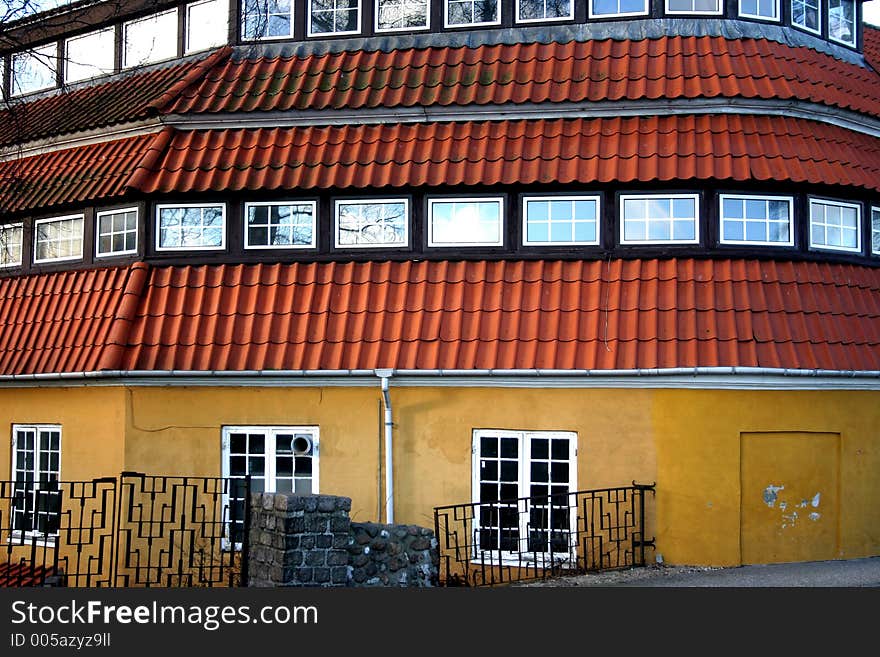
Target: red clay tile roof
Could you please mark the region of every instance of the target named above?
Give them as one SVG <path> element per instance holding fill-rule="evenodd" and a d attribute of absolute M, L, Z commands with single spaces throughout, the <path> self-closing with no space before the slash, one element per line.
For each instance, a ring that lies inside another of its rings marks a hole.
<path fill-rule="evenodd" d="M 105 142 L 0 162 L 0 215 L 37 208 L 49 208 L 61 205 L 114 197 L 123 193 L 128 179 L 150 147 L 157 139 L 157 135 L 143 135 L 120 140 Z"/>
<path fill-rule="evenodd" d="M 139 167 L 131 179 L 129 187 L 148 193 L 374 187 L 450 184 L 563 183 L 589 183 L 707 179 L 728 180 L 773 180 L 847 185 L 880 190 L 880 140 L 839 127 L 801 119 L 728 115 L 686 116 L 539 120 L 206 131 L 177 133 L 164 153 Z"/>
<path fill-rule="evenodd" d="M 667 260 L 595 261 L 399 262 L 194 266 L 153 268 L 128 338 L 123 370 L 321 370 L 389 368 L 404 369 L 614 369 L 734 366 L 805 369 L 880 370 L 880 269 L 847 265 L 721 260 Z"/>
<path fill-rule="evenodd" d="M 768 99 L 799 99 L 880 115 L 880 79 L 874 71 L 804 47 L 794 47 L 767 40 L 703 37 L 667 37 L 630 41 L 609 40 L 543 44 L 489 45 L 477 47 L 406 49 L 384 52 L 361 51 L 296 57 L 221 62 L 164 109 L 170 113 L 206 113 L 244 111 L 347 109 L 508 103 L 736 97 Z"/>
<path fill-rule="evenodd" d="M 0 588 L 15 588 L 27 587 L 42 586 L 47 577 L 54 574 L 54 568 L 48 566 L 38 565 L 33 565 L 27 562 L 17 563 L 7 563 L 0 563 Z"/>
<path fill-rule="evenodd" d="M 100 84 L 82 87 L 45 97 L 31 102 L 11 100 L 5 111 L 0 112 L 0 146 L 18 143 L 80 131 L 90 130 L 145 119 L 158 114 L 158 107 L 168 103 L 178 92 L 191 84 L 211 66 L 226 57 L 231 52 L 228 48 L 217 51 L 206 57 L 144 72 L 133 72 Z"/>
<path fill-rule="evenodd" d="M 118 368 L 131 319 L 146 279 L 145 265 L 134 265 L 130 267 L 73 271 L 0 279 L 0 375 L 92 371 Z"/>
<path fill-rule="evenodd" d="M 865 59 L 876 71 L 880 71 L 880 28 L 872 26 L 868 24 L 863 24 L 864 28 L 863 33 L 863 52 Z"/>

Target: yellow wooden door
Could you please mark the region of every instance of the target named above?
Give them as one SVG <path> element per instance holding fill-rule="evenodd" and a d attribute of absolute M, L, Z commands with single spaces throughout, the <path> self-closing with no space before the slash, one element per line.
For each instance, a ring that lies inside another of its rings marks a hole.
<path fill-rule="evenodd" d="M 839 505 L 838 494 L 840 434 L 834 433 L 774 432 L 772 433 L 741 433 L 741 554 L 743 563 L 753 564 L 824 560 L 836 558 L 838 547 Z"/>

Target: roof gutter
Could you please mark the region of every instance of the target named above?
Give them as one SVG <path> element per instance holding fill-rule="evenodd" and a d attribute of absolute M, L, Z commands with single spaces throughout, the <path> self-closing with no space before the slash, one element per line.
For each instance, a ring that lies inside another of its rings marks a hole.
<path fill-rule="evenodd" d="M 842 370 L 741 367 L 694 367 L 690 368 L 587 369 L 408 369 L 393 370 L 398 386 L 454 386 L 471 387 L 488 385 L 502 387 L 615 387 L 625 382 L 626 387 L 681 388 L 800 389 L 845 388 L 880 390 L 880 370 Z M 374 386 L 378 369 L 345 369 L 341 370 L 259 370 L 237 371 L 143 370 L 111 370 L 64 373 L 0 375 L 0 387 L 116 385 L 160 386 L 185 385 L 208 386 L 262 385 L 279 387 L 324 385 L 329 386 Z"/>

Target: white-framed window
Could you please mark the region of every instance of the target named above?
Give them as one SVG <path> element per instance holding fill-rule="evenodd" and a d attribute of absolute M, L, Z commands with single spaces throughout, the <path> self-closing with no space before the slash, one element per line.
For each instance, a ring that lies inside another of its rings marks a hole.
<path fill-rule="evenodd" d="M 361 0 L 308 0 L 309 4 L 308 19 L 308 36 L 314 36 L 330 34 L 342 35 L 347 34 L 356 34 L 360 32 L 360 6 Z"/>
<path fill-rule="evenodd" d="M 810 224 L 810 248 L 857 252 L 861 251 L 861 208 L 859 204 L 823 199 L 809 198 Z"/>
<path fill-rule="evenodd" d="M 188 5 L 186 9 L 186 24 L 185 53 L 197 52 L 226 44 L 228 40 L 229 22 L 229 0 L 203 0 Z"/>
<path fill-rule="evenodd" d="M 115 29 L 111 27 L 65 40 L 64 77 L 65 82 L 72 83 L 113 73 L 115 69 Z"/>
<path fill-rule="evenodd" d="M 176 57 L 178 44 L 178 13 L 176 9 L 170 11 L 159 13 L 125 23 L 123 27 L 123 68 L 129 68 L 156 62 Z"/>
<path fill-rule="evenodd" d="M 717 15 L 723 13 L 722 0 L 666 0 L 666 13 L 671 14 L 713 14 Z"/>
<path fill-rule="evenodd" d="M 319 428 L 315 426 L 223 426 L 222 431 L 222 476 L 233 480 L 227 500 L 232 527 L 229 533 L 235 543 L 240 543 L 243 529 L 245 494 L 244 480 L 247 475 L 251 475 L 251 492 L 275 492 L 282 493 L 315 494 L 319 493 Z"/>
<path fill-rule="evenodd" d="M 14 494 L 11 511 L 13 535 L 41 538 L 51 543 L 57 534 L 60 518 L 61 496 L 58 486 L 60 475 L 61 425 L 37 424 L 33 425 L 13 424 L 12 429 L 12 474 Z"/>
<path fill-rule="evenodd" d="M 157 250 L 221 250 L 225 248 L 225 237 L 226 209 L 225 204 L 170 204 L 157 206 Z"/>
<path fill-rule="evenodd" d="M 294 27 L 292 14 L 293 0 L 242 0 L 242 38 L 247 39 L 264 39 L 283 38 L 292 36 Z"/>
<path fill-rule="evenodd" d="M 335 247 L 340 248 L 375 247 L 379 246 L 392 247 L 406 247 L 409 243 L 409 200 L 404 198 L 392 199 L 366 199 L 336 200 L 335 205 Z"/>
<path fill-rule="evenodd" d="M 12 54 L 11 62 L 11 96 L 23 95 L 55 87 L 57 83 L 56 73 L 57 67 L 57 43 L 52 43 L 29 50 Z"/>
<path fill-rule="evenodd" d="M 779 7 L 779 0 L 739 0 L 739 16 L 769 20 L 778 21 L 780 16 Z"/>
<path fill-rule="evenodd" d="M 634 194 L 620 196 L 620 244 L 673 243 L 686 243 L 695 244 L 699 242 L 699 196 L 695 194 Z"/>
<path fill-rule="evenodd" d="M 136 253 L 138 246 L 138 211 L 136 207 L 98 212 L 96 218 L 96 257 L 116 256 Z"/>
<path fill-rule="evenodd" d="M 517 0 L 515 4 L 516 10 L 516 22 L 533 22 L 572 19 L 574 18 L 574 11 L 573 0 Z"/>
<path fill-rule="evenodd" d="M 310 248 L 316 247 L 316 227 L 317 205 L 316 201 L 280 201 L 276 202 L 250 202 L 245 204 L 245 249 L 277 249 Z"/>
<path fill-rule="evenodd" d="M 428 245 L 432 247 L 453 246 L 503 246 L 503 211 L 504 201 L 502 197 L 479 197 L 475 198 L 428 198 Z"/>
<path fill-rule="evenodd" d="M 82 214 L 36 220 L 34 224 L 34 263 L 43 263 L 78 259 L 83 257 L 83 230 L 84 218 Z"/>
<path fill-rule="evenodd" d="M 649 13 L 648 0 L 589 0 L 589 18 L 597 18 L 617 16 L 629 16 L 646 15 Z"/>
<path fill-rule="evenodd" d="M 534 553 L 539 561 L 545 561 L 551 552 L 559 559 L 571 558 L 576 548 L 577 506 L 571 494 L 577 490 L 577 434 L 572 432 L 520 431 L 478 429 L 473 432 L 472 490 L 474 503 L 479 504 L 474 520 L 474 557 L 481 560 L 513 558 L 515 554 Z"/>
<path fill-rule="evenodd" d="M 821 0 L 791 0 L 791 18 L 792 24 L 796 26 L 817 34 L 821 34 L 821 9 L 820 4 Z"/>
<path fill-rule="evenodd" d="M 405 30 L 427 29 L 430 23 L 430 14 L 428 0 L 376 0 L 375 7 L 375 28 L 377 32 L 389 32 Z"/>
<path fill-rule="evenodd" d="M 880 208 L 876 207 L 872 207 L 871 212 L 871 230 L 872 242 L 871 251 L 872 255 L 880 255 Z"/>
<path fill-rule="evenodd" d="M 22 265 L 23 245 L 23 223 L 15 223 L 13 224 L 0 225 L 0 268 L 18 267 Z"/>
<path fill-rule="evenodd" d="M 495 25 L 500 24 L 500 0 L 445 0 L 445 10 L 444 15 L 445 27 L 452 27 L 474 25 Z"/>
<path fill-rule="evenodd" d="M 828 28 L 829 38 L 840 43 L 854 47 L 856 44 L 856 11 L 855 0 L 829 0 L 828 9 Z"/>
<path fill-rule="evenodd" d="M 557 196 L 527 196 L 522 198 L 523 224 L 523 243 L 527 246 L 568 245 L 598 245 L 600 236 L 599 220 L 600 214 L 600 199 L 599 195 L 577 196 Z"/>
<path fill-rule="evenodd" d="M 719 196 L 721 229 L 720 242 L 725 243 L 783 246 L 794 246 L 793 209 L 793 197 L 723 194 Z"/>

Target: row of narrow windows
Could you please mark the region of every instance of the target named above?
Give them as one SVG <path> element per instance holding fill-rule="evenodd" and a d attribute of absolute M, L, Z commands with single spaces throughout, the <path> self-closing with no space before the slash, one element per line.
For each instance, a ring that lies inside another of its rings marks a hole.
<path fill-rule="evenodd" d="M 518 197 L 523 247 L 599 246 L 601 242 L 603 197 L 599 194 L 537 194 Z M 619 245 L 700 244 L 701 195 L 696 193 L 617 194 L 618 234 L 614 237 Z M 428 248 L 505 247 L 505 195 L 429 196 L 426 200 L 426 235 Z M 333 204 L 333 247 L 338 250 L 411 248 L 411 197 L 392 198 L 336 199 Z M 731 193 L 718 195 L 719 244 L 788 247 L 796 246 L 794 196 L 738 194 Z M 262 250 L 318 249 L 318 202 L 314 199 L 244 203 L 244 248 Z M 227 249 L 227 204 L 205 202 L 188 204 L 156 204 L 154 249 L 158 252 L 191 251 L 221 251 Z M 863 254 L 863 204 L 825 198 L 808 197 L 809 248 Z M 33 225 L 33 264 L 83 259 L 84 253 L 84 214 L 36 219 Z M 98 258 L 132 255 L 139 253 L 139 208 L 129 207 L 96 212 L 94 256 Z M 25 245 L 23 222 L 0 226 L 0 268 L 21 267 Z M 870 207 L 870 255 L 880 256 L 880 207 Z"/>
<path fill-rule="evenodd" d="M 113 73 L 118 69 L 116 40 L 121 39 L 121 69 L 127 69 L 161 61 L 223 45 L 229 41 L 230 0 L 203 0 L 185 5 L 184 10 L 173 9 L 127 22 L 88 33 L 10 55 L 9 95 L 14 97 Z M 367 31 L 363 23 L 362 2 L 374 2 L 373 29 L 377 33 L 432 29 L 430 0 L 298 0 L 306 3 L 306 37 L 319 37 L 362 34 Z M 788 22 L 796 27 L 850 47 L 857 47 L 857 6 L 855 0 L 738 0 L 738 17 L 782 23 L 782 2 L 788 2 Z M 575 1 L 586 2 L 588 19 L 649 16 L 650 0 L 515 0 L 515 23 L 574 20 Z M 294 0 L 240 0 L 240 25 L 236 26 L 243 40 L 291 39 L 294 35 Z M 502 0 L 434 0 L 443 3 L 443 28 L 456 28 L 501 25 Z M 664 0 L 665 15 L 723 15 L 724 0 Z M 7 58 L 0 58 L 0 67 L 5 67 Z"/>

